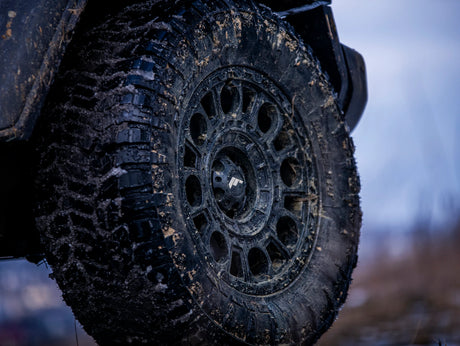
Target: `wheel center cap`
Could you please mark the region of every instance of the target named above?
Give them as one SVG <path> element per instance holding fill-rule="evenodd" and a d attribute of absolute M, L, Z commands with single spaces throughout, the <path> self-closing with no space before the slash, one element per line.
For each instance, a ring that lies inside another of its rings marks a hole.
<path fill-rule="evenodd" d="M 239 166 L 228 157 L 223 157 L 218 159 L 214 162 L 212 174 L 212 184 L 215 197 L 219 206 L 228 216 L 233 217 L 233 215 L 238 214 L 244 207 L 246 199 L 246 189 L 247 185 L 245 176 L 242 168 Z"/>

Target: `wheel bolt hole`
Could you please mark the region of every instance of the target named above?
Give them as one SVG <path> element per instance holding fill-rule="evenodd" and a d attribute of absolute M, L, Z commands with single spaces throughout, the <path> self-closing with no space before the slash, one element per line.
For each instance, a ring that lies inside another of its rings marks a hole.
<path fill-rule="evenodd" d="M 253 248 L 249 251 L 248 256 L 248 262 L 251 273 L 257 278 L 259 276 L 264 275 L 268 273 L 268 260 L 265 254 L 261 249 L 257 248 Z"/>
<path fill-rule="evenodd" d="M 225 193 L 225 191 L 223 189 L 219 188 L 215 188 L 214 190 L 214 194 L 217 201 L 219 201 L 219 202 L 223 200 Z"/>
<path fill-rule="evenodd" d="M 293 186 L 299 179 L 300 175 L 300 165 L 298 161 L 294 158 L 288 158 L 283 161 L 281 165 L 280 172 L 281 178 L 285 185 L 289 187 Z"/>
<path fill-rule="evenodd" d="M 236 251 L 232 251 L 231 264 L 230 270 L 230 274 L 236 277 L 243 277 L 243 270 L 241 258 L 240 254 Z"/>
<path fill-rule="evenodd" d="M 237 87 L 236 87 L 231 84 L 226 84 L 223 88 L 220 95 L 221 106 L 222 110 L 225 114 L 229 114 L 230 112 L 235 111 L 238 107 L 239 93 Z"/>
<path fill-rule="evenodd" d="M 200 214 L 194 218 L 193 221 L 195 226 L 198 231 L 203 232 L 206 228 L 208 224 L 208 222 L 205 215 L 204 214 Z"/>
<path fill-rule="evenodd" d="M 258 115 L 258 126 L 260 130 L 264 133 L 267 133 L 271 128 L 276 116 L 277 112 L 277 111 L 276 107 L 269 103 L 264 103 L 260 109 Z"/>
<path fill-rule="evenodd" d="M 202 194 L 201 185 L 199 179 L 195 176 L 192 175 L 187 178 L 185 185 L 186 195 L 188 203 L 193 207 L 196 207 L 202 204 Z"/>
<path fill-rule="evenodd" d="M 290 136 L 288 132 L 284 130 L 282 130 L 275 139 L 273 143 L 274 147 L 276 151 L 280 151 L 291 146 L 291 141 Z"/>
<path fill-rule="evenodd" d="M 268 245 L 266 249 L 272 263 L 272 267 L 274 271 L 277 271 L 284 264 L 285 260 L 285 258 L 279 248 L 275 244 L 272 240 L 269 245 Z"/>
<path fill-rule="evenodd" d="M 190 121 L 190 134 L 195 144 L 201 146 L 206 141 L 207 135 L 207 123 L 205 118 L 202 114 L 198 113 L 197 113 L 192 116 L 192 117 Z"/>
<path fill-rule="evenodd" d="M 228 251 L 227 248 L 227 244 L 226 240 L 224 236 L 221 232 L 217 231 L 216 231 L 211 235 L 210 242 L 210 247 L 211 253 L 213 257 L 216 262 L 224 262 L 227 256 Z"/>
<path fill-rule="evenodd" d="M 220 173 L 224 171 L 225 169 L 225 168 L 224 164 L 220 161 L 216 161 L 213 165 L 213 170 L 217 172 L 221 172 Z"/>
<path fill-rule="evenodd" d="M 298 238 L 298 232 L 296 224 L 294 220 L 287 216 L 283 216 L 278 220 L 276 228 L 277 235 L 279 240 L 286 246 L 291 249 L 295 248 Z"/>

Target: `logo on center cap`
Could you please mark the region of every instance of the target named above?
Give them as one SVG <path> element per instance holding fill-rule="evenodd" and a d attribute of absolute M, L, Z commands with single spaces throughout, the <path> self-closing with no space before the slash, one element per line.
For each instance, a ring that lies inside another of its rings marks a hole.
<path fill-rule="evenodd" d="M 228 186 L 229 186 L 230 190 L 233 187 L 235 187 L 239 185 L 239 184 L 243 184 L 243 180 L 233 177 L 232 177 L 230 181 Z"/>

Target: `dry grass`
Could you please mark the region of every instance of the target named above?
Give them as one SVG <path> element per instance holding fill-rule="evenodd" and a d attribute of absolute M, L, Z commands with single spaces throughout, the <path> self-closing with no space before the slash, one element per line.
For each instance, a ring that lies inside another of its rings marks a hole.
<path fill-rule="evenodd" d="M 376 253 L 371 263 L 361 263 L 356 270 L 348 301 L 331 329 L 320 339 L 319 346 L 335 345 L 460 345 L 460 224 L 450 233 L 430 238 L 422 232 L 414 234 L 411 248 L 405 253 L 397 258 L 389 256 L 387 251 L 383 249 Z"/>

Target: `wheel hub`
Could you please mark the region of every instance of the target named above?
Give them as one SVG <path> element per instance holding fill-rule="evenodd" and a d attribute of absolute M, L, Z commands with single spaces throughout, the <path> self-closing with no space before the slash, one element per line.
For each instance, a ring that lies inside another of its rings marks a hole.
<path fill-rule="evenodd" d="M 316 171 L 311 154 L 308 138 L 298 133 L 303 125 L 293 114 L 290 101 L 273 83 L 261 74 L 250 69 L 238 67 L 227 67 L 212 74 L 199 85 L 186 106 L 180 133 L 178 164 L 182 198 L 188 228 L 198 250 L 198 255 L 212 270 L 218 278 L 241 292 L 258 295 L 283 289 L 297 277 L 309 259 L 316 235 L 317 211 Z"/>
<path fill-rule="evenodd" d="M 218 205 L 224 212 L 228 216 L 240 215 L 245 208 L 247 179 L 244 174 L 243 169 L 240 167 L 227 156 L 224 156 L 216 160 L 212 166 L 212 184 L 214 195 Z"/>

